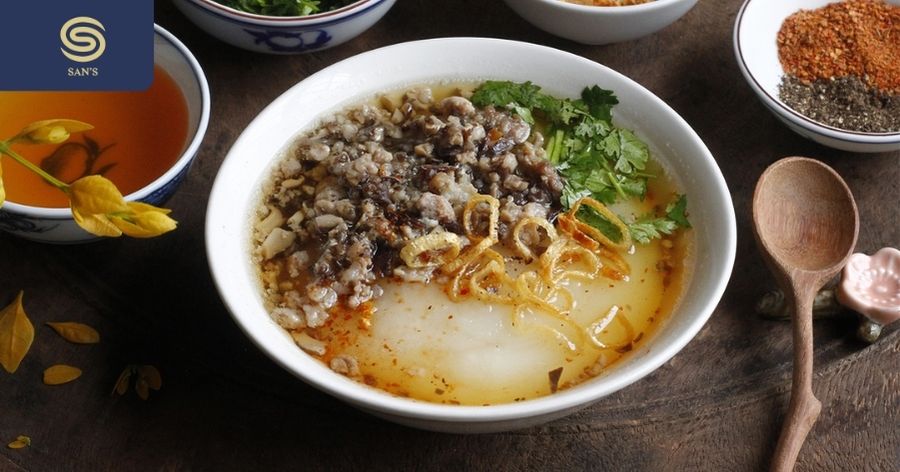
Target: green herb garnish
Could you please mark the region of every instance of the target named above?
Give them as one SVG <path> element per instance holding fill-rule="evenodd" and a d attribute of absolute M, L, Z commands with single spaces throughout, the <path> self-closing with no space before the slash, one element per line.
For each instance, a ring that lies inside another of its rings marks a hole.
<path fill-rule="evenodd" d="M 645 172 L 650 157 L 648 146 L 628 130 L 615 127 L 611 121 L 611 110 L 619 102 L 614 94 L 595 85 L 584 89 L 580 99 L 559 99 L 541 92 L 541 88 L 529 82 L 487 81 L 474 92 L 472 100 L 476 106 L 493 106 L 508 109 L 534 125 L 536 117 L 546 123 L 546 156 L 566 180 L 560 201 L 563 208 L 568 209 L 581 198 L 590 197 L 607 205 L 633 197 L 643 199 L 647 191 L 647 180 L 656 176 Z M 643 217 L 628 226 L 634 240 L 645 244 L 663 234 L 670 234 L 679 227 L 690 227 L 685 215 L 686 199 L 682 194 L 663 217 Z M 621 231 L 595 211 L 581 209 L 576 216 L 579 220 L 596 228 L 613 241 L 622 241 Z"/>
<path fill-rule="evenodd" d="M 628 224 L 629 232 L 631 233 L 632 239 L 642 244 L 648 244 L 652 239 L 661 238 L 663 234 L 668 235 L 672 234 L 677 228 L 690 228 L 691 226 L 686 217 L 686 205 L 687 203 L 685 195 L 679 195 L 677 199 L 666 207 L 666 211 L 664 216 L 646 215 L 640 218 L 632 224 Z"/>
<path fill-rule="evenodd" d="M 614 243 L 619 243 L 623 241 L 623 231 L 606 217 L 590 206 L 584 205 L 579 208 L 575 215 L 577 219 L 599 230 Z"/>
<path fill-rule="evenodd" d="M 352 3 L 357 0 L 216 0 L 217 2 L 229 7 L 246 12 L 262 15 L 271 16 L 305 16 L 326 11 L 337 9 Z"/>

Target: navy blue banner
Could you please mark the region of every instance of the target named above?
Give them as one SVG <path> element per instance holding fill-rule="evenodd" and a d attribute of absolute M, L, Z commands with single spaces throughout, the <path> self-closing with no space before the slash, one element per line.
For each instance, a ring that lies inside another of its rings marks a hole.
<path fill-rule="evenodd" d="M 0 18 L 0 56 L 2 63 L 0 74 L 0 90 L 143 90 L 149 87 L 153 78 L 153 0 L 42 0 L 38 1 L 4 1 Z"/>

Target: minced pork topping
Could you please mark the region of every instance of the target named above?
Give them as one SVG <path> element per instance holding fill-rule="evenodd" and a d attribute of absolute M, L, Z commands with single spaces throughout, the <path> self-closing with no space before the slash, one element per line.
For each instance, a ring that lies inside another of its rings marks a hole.
<path fill-rule="evenodd" d="M 255 227 L 256 258 L 262 265 L 263 279 L 273 319 L 288 330 L 321 327 L 337 305 L 353 310 L 383 293 L 375 281 L 382 277 L 395 277 L 405 281 L 429 282 L 436 267 L 409 268 L 398 257 L 400 249 L 411 240 L 436 231 L 454 232 L 464 238 L 460 219 L 467 201 L 476 194 L 490 195 L 500 201 L 499 238 L 508 242 L 510 230 L 522 217 L 552 218 L 557 212 L 564 181 L 546 158 L 541 134 L 516 115 L 490 107 L 478 110 L 466 97 L 453 95 L 436 102 L 430 88 L 415 88 L 395 100 L 382 96 L 377 105 L 367 104 L 348 109 L 325 119 L 320 125 L 298 138 L 278 165 L 266 187 Z"/>

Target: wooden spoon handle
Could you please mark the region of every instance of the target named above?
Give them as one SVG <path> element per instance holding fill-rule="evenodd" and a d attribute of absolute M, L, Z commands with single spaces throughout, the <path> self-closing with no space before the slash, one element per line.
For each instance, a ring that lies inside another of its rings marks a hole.
<path fill-rule="evenodd" d="M 821 410 L 821 403 L 814 395 L 812 389 L 813 361 L 813 337 L 812 304 L 815 291 L 806 286 L 799 290 L 795 285 L 795 309 L 792 321 L 794 358 L 791 397 L 786 418 L 774 454 L 771 470 L 775 472 L 787 472 L 792 471 L 805 438 L 813 426 Z"/>

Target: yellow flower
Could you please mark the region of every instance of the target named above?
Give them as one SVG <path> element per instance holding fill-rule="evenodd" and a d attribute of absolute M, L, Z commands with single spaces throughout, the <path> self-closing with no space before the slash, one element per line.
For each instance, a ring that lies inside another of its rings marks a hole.
<path fill-rule="evenodd" d="M 0 165 L 0 206 L 2 206 L 5 201 L 5 196 L 6 196 L 2 178 L 2 165 Z"/>
<path fill-rule="evenodd" d="M 56 144 L 61 143 L 69 139 L 71 133 L 77 133 L 93 129 L 92 125 L 80 121 L 67 119 L 54 119 L 34 122 L 22 129 L 17 136 L 12 139 L 12 141 L 23 141 L 35 144 Z"/>
<path fill-rule="evenodd" d="M 116 237 L 121 235 L 122 231 L 113 224 L 108 215 L 127 212 L 128 208 L 123 196 L 111 181 L 100 176 L 89 176 L 77 180 L 69 186 L 67 192 L 69 196 L 72 213 L 76 223 L 90 233 L 100 236 Z"/>
<path fill-rule="evenodd" d="M 139 238 L 147 238 L 160 235 L 175 229 L 177 222 L 166 215 L 171 211 L 138 202 L 126 202 L 120 192 L 110 180 L 98 175 L 93 175 L 76 180 L 67 189 L 73 216 L 77 224 L 87 231 L 98 236 L 117 237 L 123 234 Z"/>
<path fill-rule="evenodd" d="M 128 202 L 127 204 L 131 213 L 120 217 L 114 217 L 113 222 L 123 233 L 129 236 L 137 238 L 148 238 L 157 236 L 166 233 L 175 229 L 178 223 L 167 215 L 172 211 L 168 209 L 157 208 L 151 205 L 138 202 Z"/>

